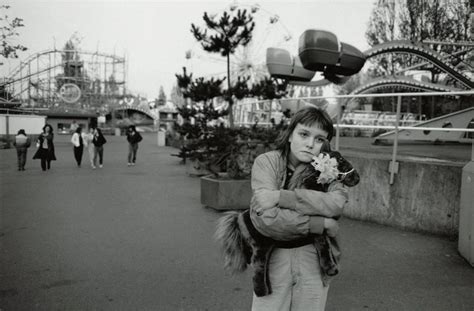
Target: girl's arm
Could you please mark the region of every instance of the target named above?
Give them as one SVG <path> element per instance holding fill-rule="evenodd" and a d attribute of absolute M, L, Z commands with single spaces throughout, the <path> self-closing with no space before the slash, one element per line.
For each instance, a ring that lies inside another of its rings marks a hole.
<path fill-rule="evenodd" d="M 276 204 L 280 201 L 290 207 L 295 207 L 307 206 L 311 197 L 305 196 L 305 192 L 292 195 L 290 190 L 282 195 L 278 189 L 281 182 L 278 178 L 278 167 L 271 167 L 275 165 L 266 154 L 257 157 L 252 168 L 252 189 L 254 193 L 250 206 L 250 213 L 253 224 L 262 234 L 277 240 L 292 240 L 304 237 L 311 233 L 317 233 L 321 234 L 325 228 L 325 218 L 305 215 L 297 212 L 288 208 L 281 208 Z M 264 196 L 266 191 L 275 191 L 280 196 L 274 201 L 269 204 L 267 198 L 262 198 L 262 192 Z M 328 198 L 325 203 L 332 207 L 334 211 L 331 215 L 336 213 L 335 203 Z M 297 204 L 293 200 L 298 200 L 298 197 L 302 199 L 303 203 Z"/>
<path fill-rule="evenodd" d="M 290 209 L 306 215 L 316 215 L 333 218 L 341 216 L 343 208 L 348 199 L 348 190 L 339 182 L 334 182 L 329 185 L 328 192 L 317 191 L 305 189 L 295 189 L 291 191 L 287 190 L 280 190 L 280 193 L 278 205 L 282 208 Z"/>

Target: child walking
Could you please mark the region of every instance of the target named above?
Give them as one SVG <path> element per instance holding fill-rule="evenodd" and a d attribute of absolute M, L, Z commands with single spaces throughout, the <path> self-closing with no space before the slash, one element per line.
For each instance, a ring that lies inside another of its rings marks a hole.
<path fill-rule="evenodd" d="M 16 149 L 17 153 L 18 170 L 20 171 L 24 171 L 25 169 L 26 160 L 27 154 L 27 150 L 30 146 L 31 142 L 31 140 L 26 134 L 24 129 L 20 129 L 15 137 L 14 143 L 13 143 Z"/>
<path fill-rule="evenodd" d="M 100 129 L 99 128 L 95 128 L 93 136 L 92 144 L 94 145 L 93 168 L 97 166 L 97 159 L 99 159 L 99 168 L 103 168 L 103 153 L 104 149 L 103 145 L 107 142 Z"/>

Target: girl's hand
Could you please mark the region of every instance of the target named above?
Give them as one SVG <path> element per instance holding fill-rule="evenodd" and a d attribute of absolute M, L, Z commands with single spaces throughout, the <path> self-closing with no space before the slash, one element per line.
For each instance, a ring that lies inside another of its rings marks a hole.
<path fill-rule="evenodd" d="M 339 225 L 337 221 L 331 218 L 325 218 L 324 221 L 324 227 L 328 236 L 332 237 L 336 237 L 339 230 Z"/>
<path fill-rule="evenodd" d="M 257 203 L 260 208 L 265 209 L 271 208 L 277 205 L 279 201 L 280 191 L 278 190 L 274 190 L 260 189 L 255 192 L 254 196 Z"/>

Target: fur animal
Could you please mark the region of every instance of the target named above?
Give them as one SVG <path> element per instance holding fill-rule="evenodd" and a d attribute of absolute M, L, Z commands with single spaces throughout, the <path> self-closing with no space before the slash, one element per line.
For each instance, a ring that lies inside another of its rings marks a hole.
<path fill-rule="evenodd" d="M 224 256 L 224 265 L 225 269 L 234 273 L 245 271 L 250 263 L 254 269 L 253 283 L 256 296 L 261 297 L 271 294 L 271 286 L 268 274 L 269 260 L 272 252 L 276 245 L 275 241 L 259 233 L 250 220 L 249 210 L 242 212 L 228 212 L 218 220 L 215 238 L 222 248 Z M 330 277 L 338 273 L 338 264 L 340 257 L 340 250 L 337 240 L 326 235 L 326 234 L 313 236 L 313 243 L 318 253 L 323 282 L 326 285 Z M 319 184 L 317 180 L 320 174 L 312 165 L 301 165 L 296 169 L 288 185 L 289 190 L 303 188 L 327 192 L 329 184 Z M 349 162 L 338 152 L 329 151 L 329 156 L 337 160 L 339 172 L 345 172 L 339 174 L 338 179 L 344 184 L 350 187 L 357 185 L 360 180 L 359 175 Z"/>

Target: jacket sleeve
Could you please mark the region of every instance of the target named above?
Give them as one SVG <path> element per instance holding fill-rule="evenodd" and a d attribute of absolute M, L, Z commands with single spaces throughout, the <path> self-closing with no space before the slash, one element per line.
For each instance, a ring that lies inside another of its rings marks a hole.
<path fill-rule="evenodd" d="M 78 145 L 78 141 L 77 141 L 78 139 L 77 138 L 78 134 L 76 133 L 74 133 L 71 138 L 71 142 L 73 145 L 77 147 Z"/>
<path fill-rule="evenodd" d="M 279 206 L 282 208 L 287 208 L 298 212 L 305 215 L 317 215 L 327 217 L 337 217 L 341 216 L 344 206 L 348 200 L 348 190 L 339 182 L 334 182 L 329 185 L 328 192 L 317 191 L 305 189 L 295 189 L 291 191 L 287 190 L 280 190 L 280 195 Z"/>
<path fill-rule="evenodd" d="M 253 195 L 250 205 L 250 214 L 252 222 L 258 231 L 265 236 L 278 240 L 287 241 L 305 237 L 310 233 L 322 233 L 324 229 L 324 217 L 312 217 L 302 214 L 290 209 L 285 209 L 278 206 L 265 209 L 259 206 Z M 278 167 L 268 159 L 267 155 L 265 154 L 258 156 L 252 168 L 252 177 L 251 184 L 253 192 L 260 189 L 275 190 L 279 190 L 279 186 L 281 182 L 278 178 Z"/>

